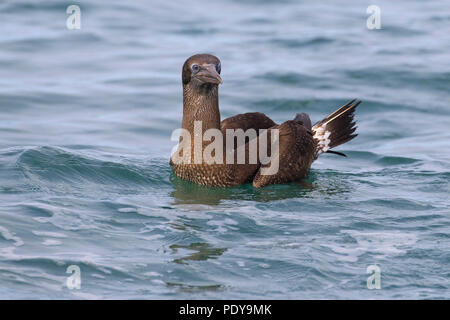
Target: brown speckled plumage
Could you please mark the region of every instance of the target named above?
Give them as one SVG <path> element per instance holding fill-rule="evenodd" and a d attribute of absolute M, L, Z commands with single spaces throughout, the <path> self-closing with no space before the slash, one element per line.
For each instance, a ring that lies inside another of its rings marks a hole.
<path fill-rule="evenodd" d="M 191 163 L 185 163 L 177 164 L 171 159 L 170 163 L 173 167 L 175 174 L 179 177 L 201 185 L 225 187 L 251 183 L 256 187 L 261 187 L 271 184 L 287 183 L 305 178 L 308 174 L 312 163 L 321 152 L 333 152 L 329 149 L 350 140 L 356 136 L 353 118 L 354 110 L 359 103 L 352 101 L 326 118 L 311 127 L 311 123 L 307 114 L 298 114 L 294 120 L 290 120 L 278 125 L 264 114 L 258 112 L 240 114 L 220 121 L 218 86 L 222 81 L 219 74 L 221 70 L 220 61 L 217 57 L 207 54 L 193 55 L 184 63 L 182 71 L 183 93 L 183 113 L 182 128 L 188 130 L 194 140 L 194 121 L 202 121 L 202 134 L 208 129 L 220 129 L 224 137 L 226 129 L 255 129 L 258 133 L 260 129 L 279 129 L 279 169 L 277 173 L 272 175 L 261 175 L 261 169 L 270 165 L 262 165 L 259 161 L 255 164 L 230 164 L 210 164 L 204 163 L 194 164 L 194 146 L 191 142 Z M 245 144 L 247 161 L 250 143 Z M 203 141 L 202 150 L 211 142 Z M 225 137 L 223 151 L 225 157 Z"/>

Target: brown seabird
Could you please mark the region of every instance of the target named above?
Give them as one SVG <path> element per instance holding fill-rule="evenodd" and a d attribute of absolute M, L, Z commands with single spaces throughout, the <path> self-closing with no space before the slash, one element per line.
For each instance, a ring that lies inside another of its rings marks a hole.
<path fill-rule="evenodd" d="M 182 129 L 189 134 L 182 136 L 177 150 L 171 157 L 170 163 L 178 177 L 203 185 L 221 187 L 234 186 L 249 183 L 258 188 L 271 184 L 287 183 L 300 180 L 307 177 L 312 163 L 321 153 L 328 152 L 346 156 L 330 149 L 349 141 L 357 136 L 355 123 L 353 119 L 355 109 L 361 102 L 350 101 L 327 117 L 313 125 L 308 115 L 304 113 L 297 114 L 295 118 L 278 125 L 264 114 L 257 112 L 240 114 L 220 121 L 218 86 L 223 82 L 220 76 L 221 64 L 218 58 L 209 54 L 197 54 L 187 59 L 182 68 L 183 98 L 183 112 Z M 233 137 L 233 151 L 245 150 L 245 163 L 237 161 L 237 152 L 233 153 L 232 161 L 228 162 L 226 156 L 229 151 L 226 145 L 227 129 L 241 129 L 245 132 L 252 129 L 256 131 L 258 143 L 262 141 L 263 133 L 269 133 L 265 138 L 268 143 L 267 154 L 277 154 L 277 170 L 271 173 L 263 172 L 273 166 L 274 157 L 268 162 L 263 162 L 258 152 L 256 161 L 251 161 L 251 138 L 248 138 L 239 145 L 237 138 Z M 220 146 L 210 153 L 221 161 L 212 162 L 200 157 L 215 140 L 220 140 Z M 222 136 L 215 136 L 205 140 L 205 133 L 214 129 Z M 277 142 L 277 152 L 273 152 L 271 141 Z M 275 130 L 278 136 L 272 140 Z M 196 147 L 195 141 L 200 142 Z"/>

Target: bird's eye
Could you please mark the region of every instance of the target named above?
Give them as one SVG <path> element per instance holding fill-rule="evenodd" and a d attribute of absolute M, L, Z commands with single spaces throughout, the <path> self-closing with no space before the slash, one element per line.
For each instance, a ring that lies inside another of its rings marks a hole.
<path fill-rule="evenodd" d="M 216 70 L 220 75 L 221 69 L 221 63 L 219 62 L 216 66 Z"/>
<path fill-rule="evenodd" d="M 200 68 L 197 64 L 193 64 L 191 67 L 192 71 L 195 73 L 199 71 L 200 69 Z"/>

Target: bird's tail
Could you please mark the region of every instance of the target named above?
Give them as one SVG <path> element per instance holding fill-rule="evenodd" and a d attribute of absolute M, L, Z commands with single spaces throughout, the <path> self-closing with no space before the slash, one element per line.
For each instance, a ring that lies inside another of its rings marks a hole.
<path fill-rule="evenodd" d="M 355 132 L 356 128 L 354 120 L 354 114 L 355 108 L 362 102 L 354 99 L 343 106 L 322 120 L 316 123 L 312 128 L 313 137 L 317 142 L 316 157 L 322 153 L 327 152 L 336 153 L 342 155 L 344 154 L 328 150 L 351 140 L 358 135 Z"/>

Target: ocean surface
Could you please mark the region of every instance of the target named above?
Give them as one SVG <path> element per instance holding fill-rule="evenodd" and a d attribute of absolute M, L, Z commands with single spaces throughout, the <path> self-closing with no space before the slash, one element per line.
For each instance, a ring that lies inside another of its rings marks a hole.
<path fill-rule="evenodd" d="M 253 1 L 249 0 L 201 1 L 48 1 L 2 0 L 0 10 L 0 299 L 435 299 L 450 299 L 450 7 L 447 1 Z M 197 186 L 175 177 L 168 162 L 173 147 L 172 132 L 182 125 L 181 67 L 188 56 L 205 52 L 215 54 L 222 60 L 221 117 L 260 110 L 278 122 L 293 118 L 297 112 L 308 112 L 315 123 L 352 98 L 364 100 L 356 112 L 359 137 L 336 149 L 347 154 L 347 158 L 323 154 L 314 164 L 306 182 L 255 189 L 250 185 L 224 189 Z M 73 3 L 81 7 L 81 29 L 68 30 L 66 8 Z M 381 29 L 369 30 L 366 25 L 368 5 L 378 5 L 381 10 Z M 380 289 L 367 289 L 368 267 L 375 265 L 380 269 Z M 73 288 L 75 274 L 66 273 L 70 265 L 80 268 L 80 289 Z"/>

